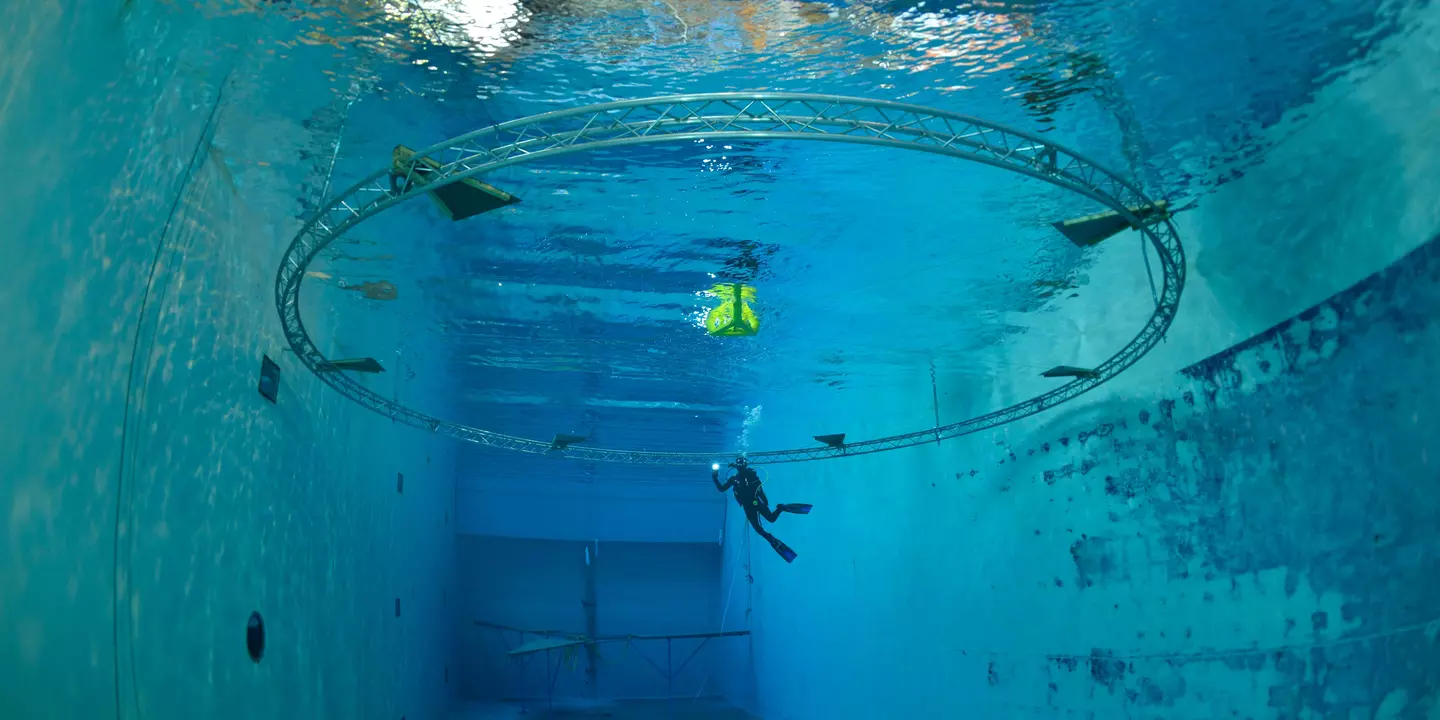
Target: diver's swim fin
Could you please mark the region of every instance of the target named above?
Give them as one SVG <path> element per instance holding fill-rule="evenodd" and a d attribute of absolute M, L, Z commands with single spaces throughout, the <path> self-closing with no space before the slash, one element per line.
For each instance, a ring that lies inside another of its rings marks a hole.
<path fill-rule="evenodd" d="M 797 556 L 795 552 L 784 543 L 776 538 L 772 537 L 767 539 L 774 550 L 788 563 L 792 563 Z"/>
<path fill-rule="evenodd" d="M 809 514 L 813 506 L 810 504 L 802 504 L 788 503 L 777 506 L 777 510 L 784 512 L 788 512 L 796 514 Z"/>

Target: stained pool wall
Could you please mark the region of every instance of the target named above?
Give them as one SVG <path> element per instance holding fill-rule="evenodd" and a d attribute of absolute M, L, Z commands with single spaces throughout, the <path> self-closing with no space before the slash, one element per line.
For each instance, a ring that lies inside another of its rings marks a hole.
<path fill-rule="evenodd" d="M 0 422 L 0 628 L 0 705 L 6 718 L 425 717 L 450 704 L 444 668 L 450 649 L 444 589 L 453 560 L 453 445 L 407 431 L 353 407 L 319 384 L 285 351 L 273 305 L 272 282 L 280 251 L 297 230 L 302 199 L 324 180 L 294 161 L 297 154 L 333 145 L 334 135 L 302 128 L 301 121 L 334 103 L 321 71 L 334 62 L 334 48 L 287 49 L 266 39 L 285 36 L 282 17 L 204 17 L 190 6 L 117 1 L 104 8 L 72 3 L 6 4 L 0 15 L 0 161 L 17 179 L 0 198 L 0 302 L 6 350 L 0 363 L 0 394 L 9 410 Z M 400 330 L 370 317 L 360 303 L 340 304 L 312 291 L 305 316 L 325 347 L 363 322 L 380 338 Z M 264 613 L 269 631 L 264 661 L 255 665 L 245 653 L 245 623 L 252 609 Z M 284 369 L 278 406 L 261 400 L 255 386 L 262 353 Z M 418 366 L 415 396 L 445 382 L 440 368 Z"/>
<path fill-rule="evenodd" d="M 1433 601 L 1440 572 L 1440 496 L 1432 438 L 1440 418 L 1429 383 L 1431 359 L 1440 351 L 1440 242 L 1438 237 L 1379 274 L 1235 348 L 1186 369 L 1174 396 L 1054 417 L 1013 444 L 1001 438 L 926 451 L 865 458 L 795 484 L 826 500 L 809 519 L 776 527 L 803 555 L 793 567 L 758 557 L 756 661 L 759 707 L 767 718 L 817 717 L 859 706 L 895 713 L 985 717 L 1440 717 L 1434 668 L 1440 667 L 1440 616 Z M 919 490 L 885 490 L 896 476 L 922 480 Z M 838 690 L 825 677 L 853 678 Z"/>
<path fill-rule="evenodd" d="M 1304 115 L 1305 123 L 1266 162 L 1179 221 L 1190 253 L 1190 284 L 1171 337 L 1130 373 L 1055 411 L 978 435 L 904 451 L 775 469 L 766 488 L 775 502 L 814 502 L 810 517 L 781 519 L 773 531 L 800 553 L 790 566 L 734 527 L 725 548 L 722 595 L 749 598 L 754 641 L 728 663 L 755 671 L 729 680 L 727 696 L 771 720 L 818 717 L 1273 718 L 1440 718 L 1434 668 L 1440 665 L 1440 609 L 1433 600 L 1440 538 L 1433 521 L 1440 499 L 1431 441 L 1439 424 L 1431 360 L 1440 348 L 1440 253 L 1437 191 L 1440 89 L 1425 69 L 1437 61 L 1435 8 L 1422 8 L 1388 64 L 1364 77 L 1339 80 Z M 1024 328 L 985 359 L 999 366 L 1097 363 L 1148 314 L 1144 276 L 1116 268 L 1125 245 L 1114 243 L 1082 270 L 1078 301 L 1011 321 Z M 916 418 L 911 427 L 924 427 L 933 411 L 931 379 L 917 373 L 871 395 L 862 414 L 824 394 L 793 390 L 768 397 L 752 438 L 765 446 L 793 446 L 808 433 L 833 432 L 873 438 L 896 430 L 890 418 Z M 1050 381 L 1008 374 L 981 385 L 972 376 L 936 379 L 940 417 L 952 422 L 1033 394 Z"/>

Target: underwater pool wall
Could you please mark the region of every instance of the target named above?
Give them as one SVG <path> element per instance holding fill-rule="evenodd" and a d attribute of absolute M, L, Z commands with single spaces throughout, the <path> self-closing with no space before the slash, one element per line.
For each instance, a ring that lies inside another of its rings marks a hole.
<path fill-rule="evenodd" d="M 1183 370 L 1180 394 L 1094 412 L 1057 414 L 1022 435 L 947 443 L 939 449 L 858 458 L 788 482 L 818 503 L 810 522 L 775 530 L 802 553 L 791 567 L 767 556 L 757 561 L 755 651 L 761 713 L 768 719 L 826 716 L 856 707 L 903 716 L 1060 717 L 1433 717 L 1440 713 L 1432 673 L 1440 659 L 1440 615 L 1433 600 L 1440 571 L 1440 498 L 1431 443 L 1440 414 L 1423 389 L 1440 339 L 1440 244 L 1438 237 L 1388 269 L 1252 340 Z"/>
<path fill-rule="evenodd" d="M 399 427 L 351 405 L 312 377 L 287 353 L 273 305 L 274 263 L 299 226 L 301 188 L 318 179 L 281 174 L 315 138 L 299 125 L 305 114 L 331 101 L 327 89 L 296 80 L 294 57 L 264 43 L 269 22 L 252 16 L 204 18 L 192 9 L 134 2 L 102 10 L 65 4 L 8 4 L 1 10 L 0 161 L 24 178 L 0 198 L 5 352 L 0 391 L 10 409 L 0 433 L 0 494 L 7 510 L 0 534 L 0 705 L 16 718 L 430 717 L 452 704 L 444 672 L 451 649 L 446 589 L 453 567 L 454 443 Z M 306 293 L 306 319 L 327 348 L 334 335 L 365 321 L 363 308 Z M 273 358 L 283 371 L 277 405 L 263 400 L 256 389 L 262 354 Z M 268 632 L 260 663 L 246 655 L 246 622 L 252 610 L 262 612 Z M 335 48 L 291 50 L 314 68 L 330 64 Z M 444 367 L 414 367 L 425 382 L 445 386 Z"/>
<path fill-rule="evenodd" d="M 792 566 L 751 542 L 754 684 L 736 682 L 727 696 L 769 720 L 851 716 L 1019 718 L 1440 717 L 1432 670 L 1440 661 L 1440 608 L 1434 601 L 1440 541 L 1433 519 L 1440 506 L 1432 444 L 1440 418 L 1433 406 L 1433 359 L 1440 350 L 1440 150 L 1440 85 L 1429 70 L 1440 57 L 1436 7 L 1426 6 L 1378 69 L 1337 81 L 1284 128 L 1291 134 L 1261 164 L 1178 220 L 1190 255 L 1190 283 L 1170 337 L 1124 376 L 1056 410 L 985 433 L 897 452 L 775 468 L 766 487 L 773 502 L 814 502 L 810 517 L 781 519 L 773 531 L 800 554 Z M 1078 301 L 1011 322 L 1028 328 L 976 363 L 983 367 L 1097 363 L 1133 332 L 1149 309 L 1145 276 L 1134 271 L 1134 237 L 1109 240 L 1081 279 Z M 858 414 L 855 399 L 791 389 L 764 399 L 765 417 L 752 433 L 757 445 L 789 447 L 820 431 L 871 437 L 923 426 L 934 411 L 929 378 L 918 372 L 873 391 Z M 989 381 L 961 375 L 937 378 L 941 421 L 952 422 L 1033 395 L 1047 386 L 1017 370 Z M 743 535 L 732 530 L 724 574 L 744 556 Z M 907 428 L 888 418 L 917 418 Z"/>
<path fill-rule="evenodd" d="M 1440 220 L 1440 142 L 1440 78 L 1431 70 L 1440 59 L 1440 7 L 1432 3 L 1410 8 L 1399 25 L 1410 29 L 1377 49 L 1367 64 L 1319 89 L 1311 104 L 1291 111 L 1264 133 L 1269 143 L 1259 163 L 1199 201 L 1198 207 L 1174 217 L 1188 259 L 1188 277 L 1175 325 L 1162 343 L 1119 377 L 1067 404 L 1067 409 L 1108 402 L 1117 397 L 1152 395 L 1173 381 L 1175 372 L 1282 322 L 1375 273 L 1433 237 Z M 1094 368 L 1137 333 L 1154 306 L 1137 235 L 1128 232 L 1086 252 L 1086 261 L 1067 279 L 1078 285 L 1073 297 L 1060 298 L 1034 313 L 1010 313 L 1005 319 L 1014 331 L 973 365 L 1000 367 L 991 386 L 979 390 L 971 378 L 940 379 L 941 417 L 959 419 L 1031 397 L 1057 385 L 1033 369 L 1063 364 Z M 1152 267 L 1158 261 L 1152 249 L 1147 259 Z"/>

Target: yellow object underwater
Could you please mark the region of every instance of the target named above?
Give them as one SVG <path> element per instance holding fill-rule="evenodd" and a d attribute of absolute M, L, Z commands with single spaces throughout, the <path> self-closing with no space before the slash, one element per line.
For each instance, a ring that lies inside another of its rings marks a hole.
<path fill-rule="evenodd" d="M 706 329 L 711 336 L 736 337 L 752 336 L 758 333 L 760 323 L 758 316 L 748 303 L 756 299 L 756 288 L 738 283 L 722 283 L 712 287 L 709 294 L 720 298 L 724 301 L 718 306 L 710 310 L 706 318 Z"/>

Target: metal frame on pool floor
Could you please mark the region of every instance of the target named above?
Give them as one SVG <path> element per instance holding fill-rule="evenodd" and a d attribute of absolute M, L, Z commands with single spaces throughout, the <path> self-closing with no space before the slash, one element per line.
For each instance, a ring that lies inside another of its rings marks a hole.
<path fill-rule="evenodd" d="M 573 653 L 576 649 L 593 647 L 600 644 L 624 642 L 627 649 L 633 649 L 667 680 L 667 709 L 674 698 L 673 681 L 711 640 L 717 638 L 747 636 L 751 634 L 749 630 L 661 635 L 618 635 L 590 638 L 580 634 L 543 630 L 530 630 L 477 620 L 473 621 L 476 626 L 491 629 L 499 635 L 520 676 L 522 710 L 528 710 L 528 702 L 533 699 L 525 695 L 526 682 L 525 675 L 530 659 L 543 653 L 545 660 L 547 711 L 554 711 L 554 689 L 561 667 L 568 653 Z M 666 664 L 664 670 L 634 643 L 644 641 L 664 641 L 666 646 Z M 679 668 L 674 667 L 673 646 L 674 640 L 701 640 L 680 663 Z M 511 647 L 506 631 L 519 633 L 520 645 Z M 563 650 L 561 657 L 552 664 L 551 659 L 555 650 Z M 533 635 L 538 639 L 526 642 L 526 635 Z"/>

